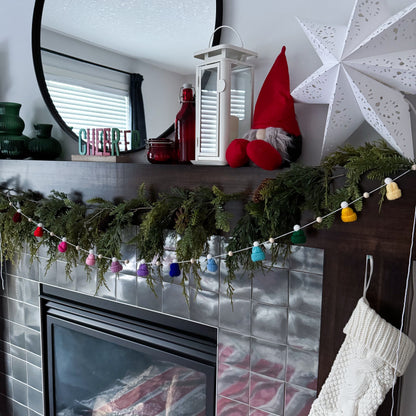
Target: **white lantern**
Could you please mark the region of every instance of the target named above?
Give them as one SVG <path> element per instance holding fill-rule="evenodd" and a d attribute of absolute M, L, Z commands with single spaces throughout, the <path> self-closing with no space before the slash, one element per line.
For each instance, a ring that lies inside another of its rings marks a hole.
<path fill-rule="evenodd" d="M 192 163 L 207 165 L 227 165 L 225 153 L 230 141 L 241 136 L 251 129 L 253 94 L 253 64 L 247 60 L 258 55 L 254 52 L 234 45 L 225 44 L 212 47 L 196 53 L 194 57 L 203 61 L 196 67 L 196 132 L 195 159 Z"/>

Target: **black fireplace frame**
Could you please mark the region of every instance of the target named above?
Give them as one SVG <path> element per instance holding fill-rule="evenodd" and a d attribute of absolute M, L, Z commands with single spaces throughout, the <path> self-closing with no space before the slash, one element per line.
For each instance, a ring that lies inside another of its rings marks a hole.
<path fill-rule="evenodd" d="M 42 357 L 44 385 L 44 400 L 45 416 L 55 416 L 53 346 L 50 342 L 55 325 L 74 328 L 81 333 L 88 334 L 104 340 L 111 340 L 119 345 L 136 348 L 151 354 L 157 354 L 164 359 L 172 359 L 177 363 L 201 372 L 205 374 L 207 386 L 206 391 L 206 416 L 215 416 L 216 380 L 217 328 L 200 324 L 195 322 L 101 298 L 94 297 L 48 285 L 40 285 L 42 341 Z"/>

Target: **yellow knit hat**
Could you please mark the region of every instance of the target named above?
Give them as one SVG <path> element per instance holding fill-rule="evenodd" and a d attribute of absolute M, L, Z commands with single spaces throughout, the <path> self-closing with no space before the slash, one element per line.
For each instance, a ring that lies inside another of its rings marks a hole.
<path fill-rule="evenodd" d="M 341 210 L 341 220 L 344 222 L 353 222 L 357 220 L 357 215 L 351 207 L 349 207 L 347 202 L 345 201 L 341 203 L 342 212 Z"/>
<path fill-rule="evenodd" d="M 393 182 L 391 178 L 387 178 L 385 179 L 386 187 L 386 196 L 388 200 L 392 200 L 399 199 L 402 195 L 401 191 L 397 184 L 398 183 Z"/>

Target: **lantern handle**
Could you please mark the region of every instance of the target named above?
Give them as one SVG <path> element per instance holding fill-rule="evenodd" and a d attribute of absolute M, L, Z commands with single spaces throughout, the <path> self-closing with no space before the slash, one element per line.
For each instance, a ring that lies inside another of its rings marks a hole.
<path fill-rule="evenodd" d="M 231 30 L 235 33 L 239 40 L 241 44 L 241 47 L 244 48 L 244 45 L 241 37 L 237 31 L 237 30 L 230 26 L 226 25 L 222 25 L 220 26 L 219 26 L 213 31 L 209 41 L 209 45 L 208 46 L 209 48 L 212 43 L 213 37 L 216 31 L 222 28 L 227 28 Z"/>

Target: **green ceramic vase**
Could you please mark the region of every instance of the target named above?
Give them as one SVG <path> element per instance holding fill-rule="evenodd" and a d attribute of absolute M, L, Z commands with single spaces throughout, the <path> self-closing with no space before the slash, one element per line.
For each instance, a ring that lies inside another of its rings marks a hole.
<path fill-rule="evenodd" d="M 21 159 L 27 157 L 28 153 L 27 151 L 28 137 L 23 135 L 22 135 L 25 125 L 24 121 L 19 115 L 21 104 L 10 102 L 0 102 L 0 158 L 4 158 Z"/>
<path fill-rule="evenodd" d="M 57 158 L 61 153 L 61 146 L 58 140 L 52 137 L 51 136 L 52 128 L 52 124 L 36 124 L 34 126 L 36 133 L 36 137 L 30 140 L 28 146 L 29 154 L 33 159 L 44 160 L 52 160 Z"/>

